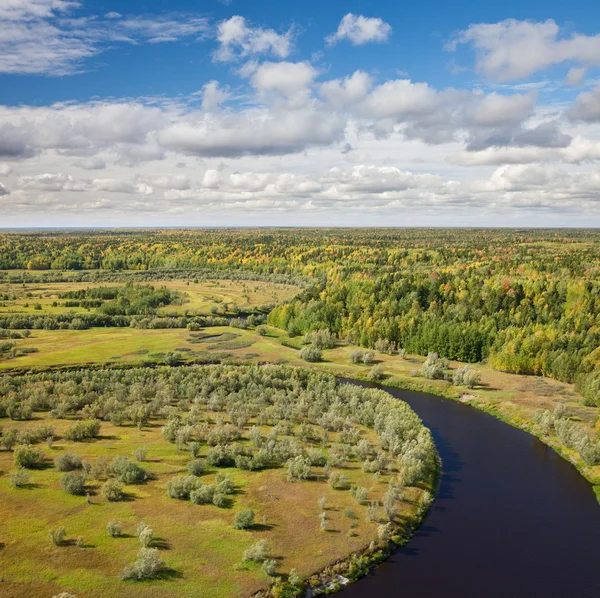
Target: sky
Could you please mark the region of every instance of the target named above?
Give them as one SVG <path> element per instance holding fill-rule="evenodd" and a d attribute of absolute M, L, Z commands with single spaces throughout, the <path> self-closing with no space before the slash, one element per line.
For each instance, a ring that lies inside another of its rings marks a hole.
<path fill-rule="evenodd" d="M 275 2 L 256 0 L 0 0 L 0 227 L 257 226 L 439 226 L 594 227 L 600 225 L 600 4 L 594 0 L 506 0 L 499 2 L 431 0 L 413 4 L 388 0 Z"/>

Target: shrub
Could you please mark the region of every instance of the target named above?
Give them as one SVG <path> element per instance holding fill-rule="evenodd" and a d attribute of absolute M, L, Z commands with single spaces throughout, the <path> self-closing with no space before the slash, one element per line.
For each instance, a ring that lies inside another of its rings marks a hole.
<path fill-rule="evenodd" d="M 322 361 L 322 351 L 317 347 L 313 345 L 302 347 L 299 353 L 299 357 L 304 361 L 314 363 Z"/>
<path fill-rule="evenodd" d="M 209 450 L 207 454 L 207 461 L 211 466 L 220 467 L 232 467 L 235 463 L 235 458 L 229 445 L 217 445 Z"/>
<path fill-rule="evenodd" d="M 104 499 L 110 502 L 116 502 L 121 500 L 124 498 L 123 485 L 121 482 L 116 479 L 108 479 L 102 487 L 101 492 Z"/>
<path fill-rule="evenodd" d="M 3 433 L 0 439 L 2 446 L 7 450 L 12 450 L 17 443 L 19 438 L 19 434 L 17 430 L 13 428 L 14 429 L 7 430 Z"/>
<path fill-rule="evenodd" d="M 144 547 L 149 547 L 153 540 L 153 529 L 149 526 L 143 522 L 140 522 L 136 529 L 136 534 L 140 543 Z"/>
<path fill-rule="evenodd" d="M 311 465 L 316 467 L 325 465 L 327 460 L 324 452 L 320 449 L 312 448 L 307 449 L 307 458 Z"/>
<path fill-rule="evenodd" d="M 200 505 L 205 504 L 212 504 L 215 494 L 215 485 L 201 485 L 193 489 L 189 494 L 189 498 L 192 503 Z"/>
<path fill-rule="evenodd" d="M 17 446 L 14 452 L 13 460 L 16 467 L 19 468 L 33 469 L 40 468 L 44 462 L 44 454 L 40 449 L 27 445 Z"/>
<path fill-rule="evenodd" d="M 90 420 L 79 421 L 68 428 L 67 429 L 64 434 L 64 439 L 71 441 L 83 441 L 92 438 L 98 437 L 100 431 L 101 425 L 100 421 L 94 419 Z"/>
<path fill-rule="evenodd" d="M 251 509 L 245 509 L 236 513 L 234 520 L 234 527 L 239 530 L 245 530 L 249 529 L 253 526 L 255 517 L 255 512 Z"/>
<path fill-rule="evenodd" d="M 117 477 L 122 482 L 125 484 L 135 484 L 144 482 L 148 477 L 148 472 L 143 468 L 123 456 L 117 456 L 111 463 L 109 467 L 109 472 Z"/>
<path fill-rule="evenodd" d="M 348 489 L 350 485 L 348 480 L 346 476 L 338 472 L 332 472 L 329 476 L 328 480 L 328 484 L 329 484 L 331 488 L 341 490 Z"/>
<path fill-rule="evenodd" d="M 300 586 L 302 583 L 302 579 L 295 568 L 292 568 L 288 576 L 288 583 L 293 586 Z"/>
<path fill-rule="evenodd" d="M 355 486 L 351 489 L 351 493 L 353 497 L 359 504 L 363 504 L 366 502 L 368 495 L 368 490 L 367 488 Z"/>
<path fill-rule="evenodd" d="M 120 536 L 122 532 L 122 523 L 119 521 L 115 521 L 113 520 L 108 523 L 106 530 L 109 536 L 114 538 Z"/>
<path fill-rule="evenodd" d="M 270 576 L 273 577 L 277 575 L 277 570 L 278 564 L 276 560 L 272 559 L 268 559 L 263 562 L 262 568 L 265 573 Z"/>
<path fill-rule="evenodd" d="M 182 500 L 186 500 L 190 499 L 191 492 L 203 486 L 201 482 L 194 476 L 189 476 L 181 475 L 172 479 L 167 482 L 167 493 L 170 498 Z"/>
<path fill-rule="evenodd" d="M 453 384 L 456 386 L 465 386 L 469 388 L 473 388 L 479 384 L 480 380 L 480 373 L 467 366 L 457 368 L 453 375 Z"/>
<path fill-rule="evenodd" d="M 428 379 L 443 379 L 447 368 L 448 368 L 448 361 L 444 358 L 440 358 L 437 353 L 429 353 L 427 358 L 421 368 L 421 375 Z"/>
<path fill-rule="evenodd" d="M 288 467 L 287 476 L 288 481 L 303 480 L 309 479 L 312 475 L 311 464 L 309 460 L 299 455 L 294 458 L 289 460 L 287 464 Z"/>
<path fill-rule="evenodd" d="M 82 473 L 71 472 L 67 472 L 61 479 L 61 486 L 64 491 L 72 495 L 81 495 L 85 494 L 85 490 L 86 476 Z"/>
<path fill-rule="evenodd" d="M 135 450 L 133 454 L 135 459 L 139 462 L 143 462 L 147 460 L 148 451 L 147 447 L 140 447 Z"/>
<path fill-rule="evenodd" d="M 314 347 L 321 349 L 331 349 L 335 347 L 337 343 L 337 337 L 327 329 L 323 329 L 321 330 L 316 330 L 310 333 L 306 336 L 304 340 L 305 344 L 312 343 Z"/>
<path fill-rule="evenodd" d="M 261 325 L 256 328 L 256 332 L 261 336 L 267 336 L 268 332 L 268 328 L 266 326 L 262 325 Z"/>
<path fill-rule="evenodd" d="M 206 469 L 206 463 L 204 460 L 196 459 L 187 463 L 187 470 L 190 475 L 195 476 L 200 476 L 205 473 Z"/>
<path fill-rule="evenodd" d="M 262 562 L 266 560 L 270 556 L 271 550 L 265 539 L 260 540 L 245 550 L 243 559 L 247 561 Z"/>
<path fill-rule="evenodd" d="M 67 472 L 76 470 L 82 468 L 82 458 L 78 456 L 71 453 L 65 453 L 56 457 L 54 463 L 57 470 L 63 472 Z"/>
<path fill-rule="evenodd" d="M 381 364 L 377 364 L 369 371 L 369 376 L 372 380 L 377 382 L 383 380 L 385 376 L 382 365 Z"/>
<path fill-rule="evenodd" d="M 218 492 L 215 492 L 213 496 L 212 504 L 217 507 L 220 508 L 224 508 L 226 507 L 228 502 L 227 499 L 226 495 L 223 494 Z"/>
<path fill-rule="evenodd" d="M 216 476 L 217 485 L 216 486 L 216 491 L 223 494 L 228 495 L 233 494 L 235 488 L 232 480 L 228 476 L 224 476 L 219 473 Z"/>
<path fill-rule="evenodd" d="M 375 356 L 372 351 L 358 350 L 353 350 L 350 355 L 351 362 L 355 364 L 363 364 L 370 365 L 374 360 Z"/>
<path fill-rule="evenodd" d="M 395 343 L 386 339 L 380 338 L 375 342 L 374 346 L 375 350 L 381 353 L 392 355 L 394 352 L 396 347 Z"/>
<path fill-rule="evenodd" d="M 56 546 L 62 546 L 65 542 L 66 532 L 65 528 L 62 526 L 58 528 L 49 531 L 49 536 L 52 543 Z"/>
<path fill-rule="evenodd" d="M 121 575 L 121 579 L 126 580 L 133 580 L 138 581 L 152 579 L 164 569 L 164 562 L 160 556 L 159 551 L 155 548 L 151 548 L 143 547 L 139 552 L 136 561 L 129 567 L 124 570 Z"/>
<path fill-rule="evenodd" d="M 14 471 L 10 472 L 9 477 L 9 483 L 12 487 L 16 488 L 20 488 L 26 485 L 30 480 L 30 475 L 23 469 L 19 469 Z"/>

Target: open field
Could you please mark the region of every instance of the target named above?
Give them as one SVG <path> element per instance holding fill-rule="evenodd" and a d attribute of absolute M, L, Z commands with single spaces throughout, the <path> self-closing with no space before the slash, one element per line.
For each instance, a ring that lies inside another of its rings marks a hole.
<path fill-rule="evenodd" d="M 170 305 L 159 308 L 158 313 L 169 315 L 185 314 L 192 315 L 206 315 L 231 312 L 234 306 L 241 311 L 250 310 L 263 305 L 276 303 L 290 299 L 299 292 L 299 288 L 292 285 L 259 281 L 203 280 L 160 280 L 149 283 L 143 283 L 157 288 L 162 287 L 185 294 L 181 305 Z M 92 307 L 88 309 L 77 306 L 65 306 L 66 299 L 61 299 L 60 295 L 68 292 L 108 286 L 115 287 L 124 284 L 111 282 L 95 283 L 67 282 L 31 283 L 16 283 L 0 282 L 0 314 L 33 314 L 42 315 L 59 314 L 67 312 L 80 313 L 95 313 L 99 309 Z"/>
<path fill-rule="evenodd" d="M 101 372 L 85 374 L 86 382 L 98 381 L 93 399 L 85 391 L 77 401 L 92 402 L 106 414 L 114 392 L 131 384 L 131 392 L 116 409 L 124 409 L 125 419 L 119 426 L 103 419 L 98 436 L 77 442 L 65 439 L 77 416 L 73 413 L 60 419 L 47 412 L 36 411 L 31 421 L 2 420 L 3 430 L 14 429 L 21 433 L 43 425 L 52 425 L 54 442 L 50 445 L 40 442 L 44 466 L 28 470 L 30 478 L 22 488 L 10 487 L 8 472 L 14 470 L 12 450 L 0 450 L 0 517 L 3 522 L 0 549 L 3 598 L 45 598 L 63 590 L 88 598 L 127 595 L 133 597 L 186 597 L 196 595 L 201 587 L 203 597 L 246 596 L 268 584 L 269 578 L 258 563 L 242 562 L 244 551 L 259 540 L 267 540 L 281 575 L 295 568 L 304 577 L 366 546 L 377 537 L 383 509 L 378 507 L 378 522 L 366 519 L 368 504 L 379 504 L 398 470 L 392 467 L 380 474 L 364 473 L 359 458 L 346 456 L 334 466 L 348 481 L 344 490 L 330 487 L 324 467 L 313 465 L 309 480 L 289 480 L 285 465 L 270 465 L 262 471 L 247 471 L 234 467 L 211 466 L 210 453 L 215 444 L 209 435 L 241 430 L 241 438 L 232 437 L 231 444 L 251 455 L 270 438 L 274 454 L 297 442 L 330 458 L 348 439 L 330 430 L 325 441 L 319 425 L 311 424 L 302 431 L 298 423 L 277 428 L 276 404 L 287 401 L 287 393 L 278 394 L 268 384 L 274 368 L 254 375 L 254 393 L 247 398 L 238 395 L 239 409 L 250 410 L 251 417 L 241 425 L 231 425 L 235 410 L 222 411 L 212 401 L 239 387 L 234 378 L 246 376 L 240 368 L 223 369 L 219 374 L 212 368 L 189 368 L 181 379 L 182 370 L 168 369 L 114 372 L 109 380 Z M 206 486 L 217 483 L 216 474 L 229 476 L 235 488 L 221 507 L 168 497 L 167 484 L 179 475 L 187 475 L 192 440 L 197 441 L 198 458 L 208 463 L 208 469 L 196 479 Z M 168 569 L 155 579 L 141 583 L 121 581 L 118 575 L 134 561 L 141 545 L 134 533 L 141 521 L 154 530 L 153 546 L 157 547 Z M 123 500 L 108 502 L 100 491 L 108 476 L 116 476 L 110 465 L 118 455 L 134 460 L 133 452 L 144 447 L 149 450 L 138 464 L 150 473 L 147 482 L 125 484 Z M 91 467 L 85 487 L 91 498 L 70 495 L 60 488 L 63 475 L 52 465 L 55 458 L 68 453 L 82 457 Z M 397 526 L 415 516 L 423 490 L 417 487 L 404 487 L 395 502 Z M 156 412 L 135 427 L 126 414 L 128 405 L 141 405 L 159 390 L 173 399 L 154 398 L 150 408 Z M 194 429 L 185 428 L 186 442 L 167 437 L 160 429 L 168 423 L 176 433 L 182 426 L 175 414 L 186 414 Z M 255 525 L 248 530 L 234 529 L 234 515 L 246 507 L 255 511 Z M 379 440 L 372 429 L 354 424 L 355 434 L 375 450 Z M 283 372 L 281 382 L 292 395 L 302 390 L 303 401 L 310 400 L 310 392 Z M 65 545 L 53 546 L 47 532 L 64 525 L 67 534 Z M 123 535 L 113 538 L 106 533 L 107 524 L 115 519 L 123 523 Z M 359 502 L 348 491 L 351 484 L 367 489 L 368 495 Z M 192 383 L 196 389 L 194 401 L 176 393 Z M 265 376 L 263 395 L 256 395 L 257 377 Z M 327 531 L 320 529 L 322 512 L 326 513 Z M 252 426 L 261 435 L 249 441 Z M 62 393 L 56 392 L 49 401 L 61 401 Z M 372 391 L 357 390 L 368 401 Z M 42 378 L 31 379 L 28 384 L 39 384 Z M 317 503 L 325 495 L 327 507 Z M 170 411 L 169 421 L 159 414 Z M 145 400 L 130 398 L 136 393 Z M 64 383 L 74 375 L 65 374 Z M 390 399 L 393 409 L 400 405 Z"/>

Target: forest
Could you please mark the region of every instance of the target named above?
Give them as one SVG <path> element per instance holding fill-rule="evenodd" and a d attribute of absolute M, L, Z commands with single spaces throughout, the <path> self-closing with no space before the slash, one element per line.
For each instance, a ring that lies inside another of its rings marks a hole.
<path fill-rule="evenodd" d="M 434 351 L 447 358 L 470 362 L 484 362 L 502 371 L 548 376 L 565 382 L 576 382 L 592 405 L 598 400 L 600 288 L 598 281 L 600 232 L 589 230 L 362 229 L 305 229 L 224 230 L 118 231 L 7 233 L 0 235 L 0 267 L 5 281 L 85 279 L 108 280 L 117 273 L 121 280 L 148 280 L 195 268 L 204 276 L 220 276 L 235 279 L 254 278 L 293 282 L 304 289 L 300 295 L 270 312 L 268 322 L 295 336 L 325 328 L 349 342 L 372 348 L 381 339 L 412 353 L 424 355 Z M 0 327 L 13 329 L 52 326 L 29 317 L 18 321 L 0 320 Z M 130 325 L 130 319 L 105 319 L 94 316 L 85 326 Z"/>

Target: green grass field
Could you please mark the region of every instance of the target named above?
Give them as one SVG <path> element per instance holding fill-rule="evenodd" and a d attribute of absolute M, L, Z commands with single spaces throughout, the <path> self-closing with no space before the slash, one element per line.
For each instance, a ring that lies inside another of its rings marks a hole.
<path fill-rule="evenodd" d="M 160 308 L 159 313 L 166 315 L 184 314 L 195 315 L 208 315 L 212 313 L 223 313 L 233 305 L 242 310 L 249 310 L 262 305 L 277 303 L 291 298 L 299 292 L 299 287 L 276 283 L 256 281 L 204 280 L 196 282 L 188 280 L 166 280 L 146 283 L 156 287 L 163 287 L 186 294 L 183 305 L 171 305 Z M 66 312 L 85 313 L 89 310 L 81 307 L 66 307 L 62 305 L 65 301 L 58 296 L 67 292 L 102 286 L 118 286 L 123 283 L 79 283 L 75 282 L 47 283 L 16 283 L 0 282 L 0 314 L 57 314 Z M 97 312 L 97 308 L 90 308 L 89 313 Z"/>
<path fill-rule="evenodd" d="M 315 466 L 310 480 L 288 481 L 285 466 L 261 471 L 245 471 L 234 468 L 209 468 L 199 479 L 205 484 L 214 483 L 217 471 L 228 474 L 236 487 L 225 509 L 168 497 L 167 481 L 187 472 L 186 465 L 191 458 L 187 450 L 167 441 L 160 431 L 167 420 L 153 417 L 142 426 L 116 425 L 103 420 L 99 437 L 81 442 L 66 441 L 65 432 L 74 419 L 57 419 L 49 413 L 36 412 L 32 421 L 2 421 L 3 427 L 21 432 L 43 424 L 55 427 L 53 445 L 39 444 L 46 460 L 43 468 L 29 471 L 30 479 L 24 487 L 12 488 L 7 473 L 14 469 L 12 450 L 0 450 L 0 517 L 3 522 L 0 547 L 1 595 L 7 598 L 45 598 L 66 590 L 81 598 L 104 598 L 108 596 L 155 597 L 184 597 L 200 595 L 207 598 L 247 596 L 269 584 L 270 579 L 258 564 L 243 562 L 243 551 L 261 539 L 268 541 L 281 575 L 295 567 L 303 577 L 368 546 L 376 537 L 383 511 L 379 506 L 378 522 L 366 518 L 369 503 L 380 505 L 389 483 L 399 472 L 395 468 L 380 474 L 364 473 L 358 458 L 348 457 L 339 468 L 349 482 L 368 489 L 368 499 L 359 504 L 348 489 L 331 489 L 324 468 Z M 91 464 L 108 463 L 117 456 L 132 457 L 135 450 L 146 446 L 148 454 L 140 464 L 152 474 L 147 482 L 125 486 L 126 500 L 109 503 L 100 493 L 107 474 L 89 474 L 86 487 L 91 497 L 68 495 L 61 487 L 61 473 L 51 465 L 56 457 L 67 452 L 78 455 Z M 123 582 L 118 574 L 134 561 L 141 546 L 134 532 L 140 521 L 154 529 L 155 542 L 168 569 L 161 577 L 145 582 Z M 404 487 L 396 502 L 398 526 L 415 517 L 423 492 L 421 487 Z M 317 436 L 303 441 L 296 423 L 276 437 L 331 451 L 339 441 L 339 433 L 329 431 L 327 441 L 320 441 L 320 427 L 311 425 Z M 229 424 L 228 414 L 195 404 L 194 420 L 207 427 Z M 257 524 L 245 532 L 233 527 L 235 514 L 244 507 L 254 509 Z M 259 423 L 252 417 L 242 429 L 241 446 L 249 445 L 248 430 L 256 423 L 264 438 L 273 430 L 273 424 Z M 53 546 L 47 532 L 64 525 L 67 533 L 66 546 Z M 106 532 L 108 522 L 116 520 L 123 522 L 123 536 L 112 539 Z M 373 446 L 379 445 L 374 430 L 356 425 L 356 431 Z M 321 531 L 319 498 L 327 497 L 327 531 Z M 202 441 L 199 457 L 204 459 L 211 447 Z"/>

